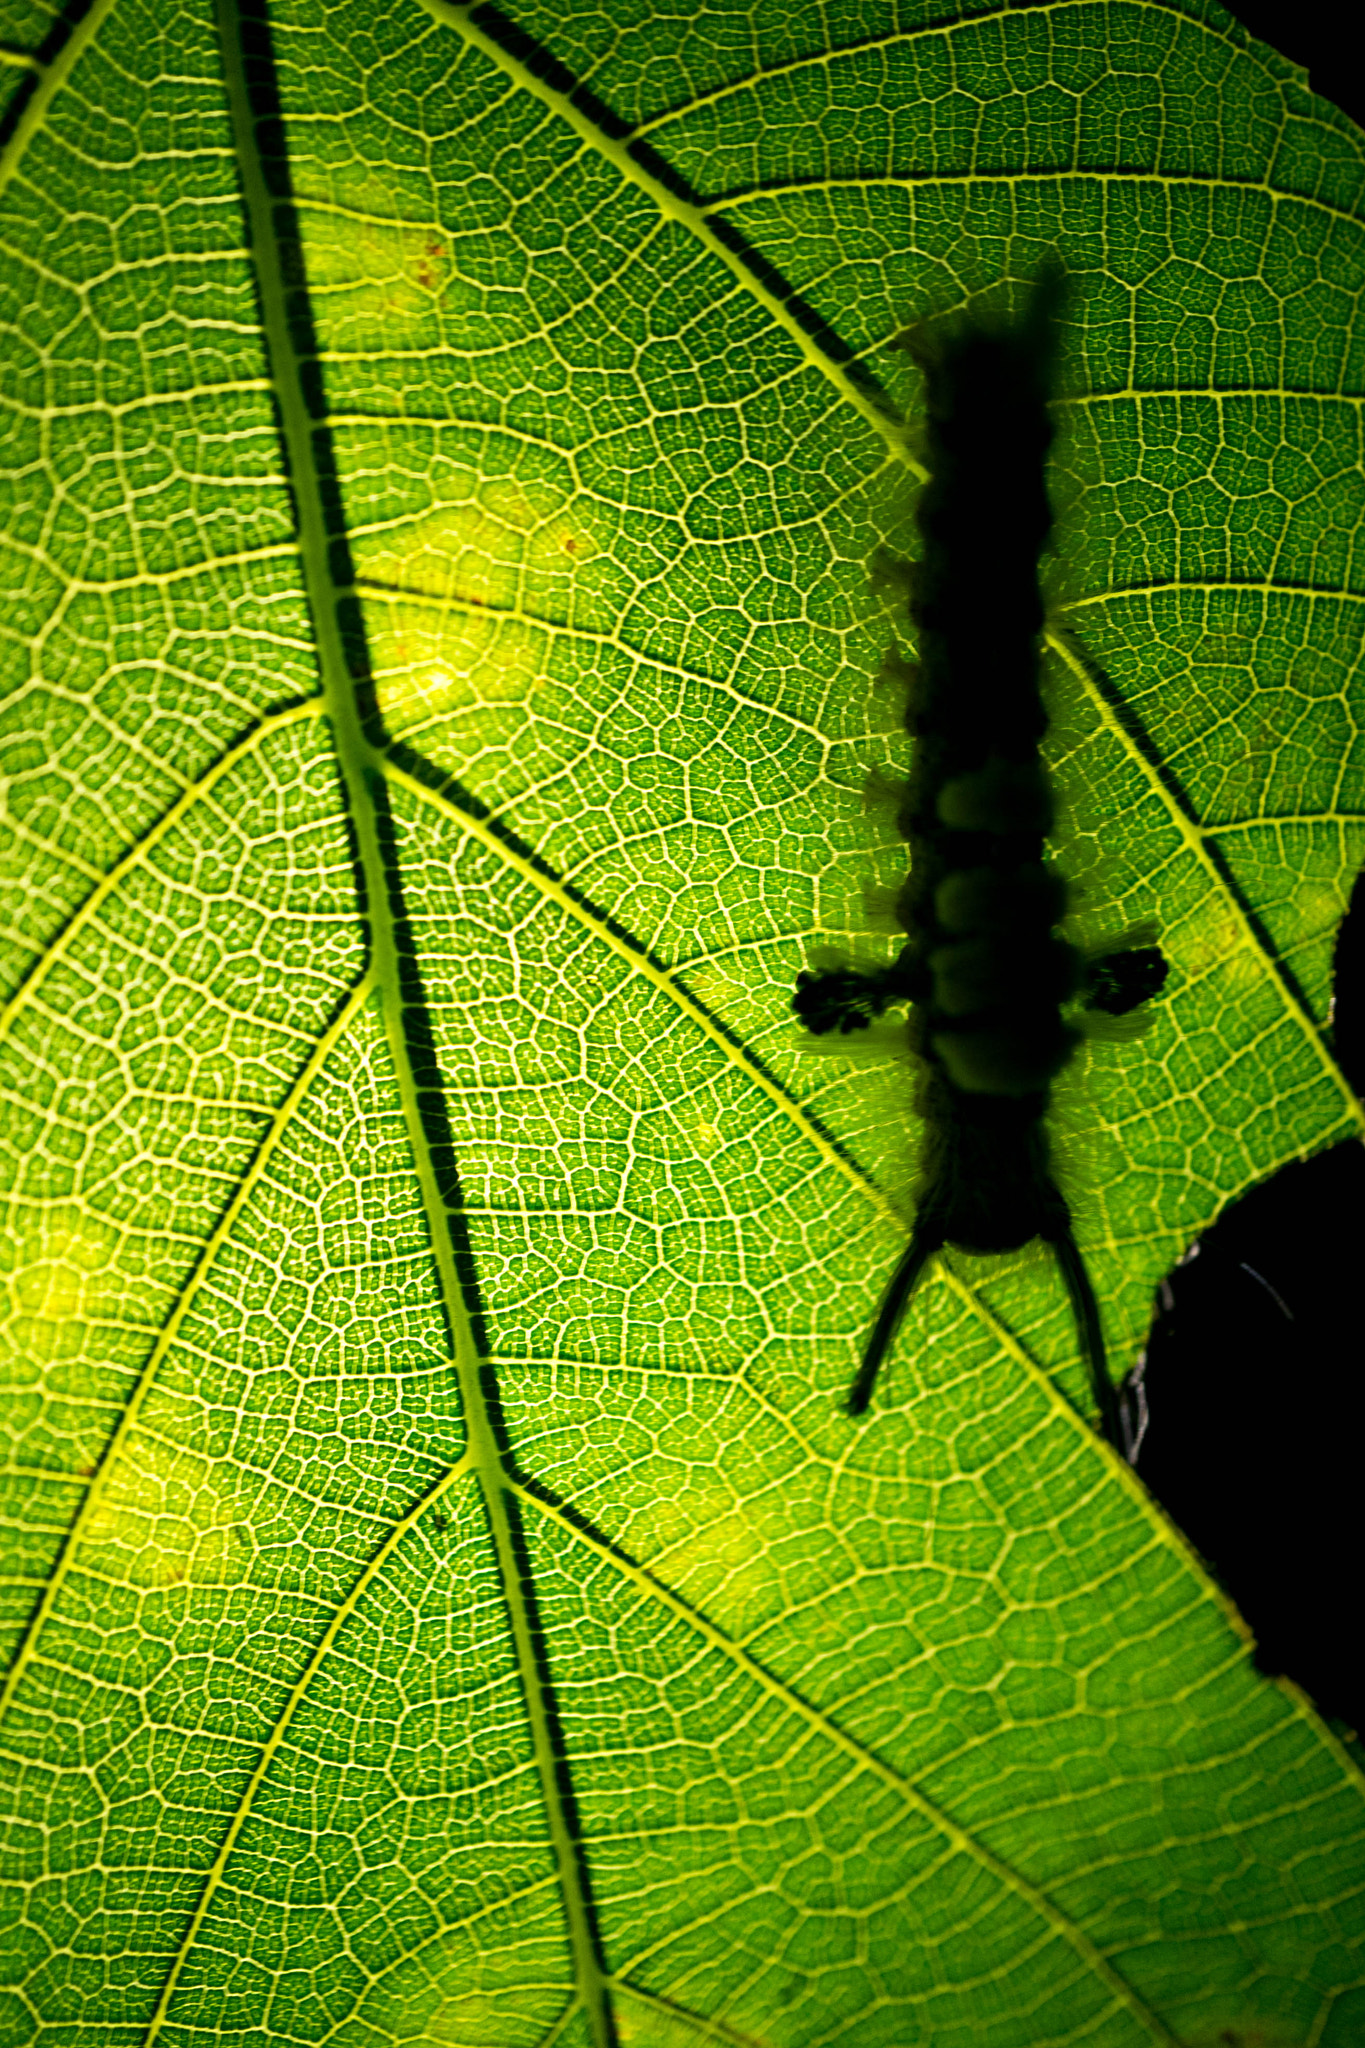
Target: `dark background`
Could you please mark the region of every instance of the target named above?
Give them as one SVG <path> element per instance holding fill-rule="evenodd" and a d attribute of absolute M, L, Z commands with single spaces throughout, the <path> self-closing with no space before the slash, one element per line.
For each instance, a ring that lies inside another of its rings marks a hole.
<path fill-rule="evenodd" d="M 1365 15 L 1351 0 L 1296 0 L 1292 5 L 1280 0 L 1221 0 L 1228 9 L 1255 37 L 1272 45 L 1284 55 L 1309 70 L 1311 90 L 1331 100 L 1361 126 L 1365 128 L 1365 64 L 1359 54 Z"/>
<path fill-rule="evenodd" d="M 1365 1736 L 1365 1648 L 1360 1627 L 1362 1453 L 1365 1449 L 1365 1301 L 1358 1280 L 1365 1243 L 1365 1148 L 1352 1140 L 1274 1176 L 1231 1206 L 1159 1288 L 1144 1358 L 1121 1392 L 1125 1426 L 1139 1476 L 1200 1552 L 1254 1631 L 1259 1668 L 1295 1680 L 1338 1727 Z M 1356 52 L 1363 12 L 1345 0 L 1268 4 L 1268 0 L 1234 0 L 1228 9 L 1252 34 L 1308 70 L 1310 87 L 1365 129 L 1365 65 Z M 1338 940 L 1334 962 L 1336 1054 L 1357 1094 L 1365 1093 L 1365 875 L 1361 876 Z"/>

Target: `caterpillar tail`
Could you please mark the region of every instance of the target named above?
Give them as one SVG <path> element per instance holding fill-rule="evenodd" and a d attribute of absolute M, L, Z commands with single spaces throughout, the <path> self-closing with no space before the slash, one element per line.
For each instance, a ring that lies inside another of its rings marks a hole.
<path fill-rule="evenodd" d="M 1068 1223 L 1055 1230 L 1050 1239 L 1067 1291 L 1101 1419 L 1102 1432 L 1108 1442 L 1123 1452 L 1117 1395 L 1108 1373 L 1107 1360 L 1098 1305 L 1083 1261 Z"/>
<path fill-rule="evenodd" d="M 883 1300 L 879 1314 L 845 1405 L 847 1413 L 854 1418 L 867 1410 L 876 1377 L 902 1315 L 927 1263 L 943 1246 L 945 1239 L 941 1228 L 931 1219 L 924 1224 L 916 1224 L 906 1249 L 896 1267 Z"/>

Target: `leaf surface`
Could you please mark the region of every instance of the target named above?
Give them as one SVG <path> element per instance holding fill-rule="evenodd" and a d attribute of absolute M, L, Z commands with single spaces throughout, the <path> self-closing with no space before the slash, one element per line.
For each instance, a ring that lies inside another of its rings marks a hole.
<path fill-rule="evenodd" d="M 1361 136 L 1214 6 L 1074 4 L 940 17 L 919 6 L 473 9 L 431 0 L 94 5 L 78 19 L 23 7 L 6 29 L 4 888 L 6 1875 L 0 2041 L 784 2047 L 1349 2047 L 1365 2026 L 1365 1830 L 1358 1751 L 1252 1666 L 1246 1630 L 1096 1434 L 1061 1286 L 1045 1255 L 945 1262 L 917 1298 L 867 1419 L 838 1408 L 914 1204 L 915 1132 L 908 1070 L 801 1057 L 788 1002 L 809 947 L 887 954 L 863 901 L 896 881 L 903 851 L 863 803 L 866 770 L 904 767 L 904 739 L 872 681 L 894 622 L 868 574 L 877 544 L 911 545 L 917 384 L 895 340 L 910 321 L 1025 281 L 1055 248 L 1071 277 L 1057 471 L 1050 741 L 1083 940 L 1154 916 L 1174 971 L 1148 1038 L 1092 1051 L 1058 1090 L 1055 1143 L 1118 1371 L 1138 1349 L 1156 1279 L 1221 1206 L 1281 1164 L 1361 1128 L 1326 1035 L 1331 938 L 1361 859 Z"/>

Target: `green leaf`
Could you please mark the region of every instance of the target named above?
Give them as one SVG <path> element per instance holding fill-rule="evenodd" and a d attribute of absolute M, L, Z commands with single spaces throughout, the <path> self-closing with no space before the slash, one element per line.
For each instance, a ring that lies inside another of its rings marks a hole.
<path fill-rule="evenodd" d="M 905 759 L 872 677 L 893 624 L 867 563 L 909 533 L 917 386 L 893 339 L 912 319 L 1022 282 L 1055 247 L 1072 278 L 1059 461 L 1052 744 L 1084 939 L 1154 916 L 1174 971 L 1149 1038 L 1093 1050 L 1058 1092 L 1056 1147 L 1119 1371 L 1139 1346 L 1155 1280 L 1219 1207 L 1284 1162 L 1361 1128 L 1324 1036 L 1331 937 L 1361 856 L 1361 135 L 1211 4 L 1073 4 L 940 17 L 914 4 L 684 9 L 295 0 L 100 0 L 58 16 L 21 0 L 4 33 L 5 815 L 6 1803 L 0 2042 L 609 2048 L 1044 2048 L 1350 2048 L 1365 2029 L 1365 1833 L 1359 1753 L 1291 1687 L 1258 1678 L 1240 1620 L 1095 1431 L 1061 1286 L 1045 1255 L 944 1263 L 918 1296 L 863 1424 L 838 1406 L 913 1208 L 915 1132 L 907 1071 L 801 1058 L 788 1003 L 807 951 L 860 932 L 903 853 L 862 804 L 865 773 Z"/>

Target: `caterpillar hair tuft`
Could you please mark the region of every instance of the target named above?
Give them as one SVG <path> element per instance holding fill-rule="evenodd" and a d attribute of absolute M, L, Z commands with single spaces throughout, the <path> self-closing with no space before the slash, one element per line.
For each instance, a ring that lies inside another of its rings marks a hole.
<path fill-rule="evenodd" d="M 1062 278 L 1055 268 L 1042 276 L 1016 322 L 957 321 L 913 330 L 903 339 L 925 377 L 929 477 L 916 508 L 921 550 L 916 564 L 874 557 L 874 581 L 903 597 L 917 638 L 917 659 L 890 648 L 882 679 L 902 690 L 915 758 L 896 815 L 911 858 L 894 910 L 907 941 L 890 967 L 867 972 L 841 966 L 798 975 L 794 1008 L 812 1033 L 853 1037 L 896 1003 L 907 1003 L 924 1137 L 918 1210 L 910 1241 L 893 1274 L 846 1406 L 861 1414 L 901 1315 L 930 1259 L 946 1245 L 987 1253 L 1015 1251 L 1037 1236 L 1052 1246 L 1070 1298 L 1106 1436 L 1118 1443 L 1117 1401 L 1108 1376 L 1098 1307 L 1074 1238 L 1069 1210 L 1052 1174 L 1045 1122 L 1052 1082 L 1086 1035 L 1124 1035 L 1124 1019 L 1161 990 L 1168 970 L 1150 926 L 1088 954 L 1058 934 L 1067 906 L 1067 884 L 1046 857 L 1055 804 L 1040 748 L 1048 723 L 1039 674 L 1043 612 L 1038 563 L 1052 527 L 1044 472 L 1052 434 L 1050 396 Z"/>

